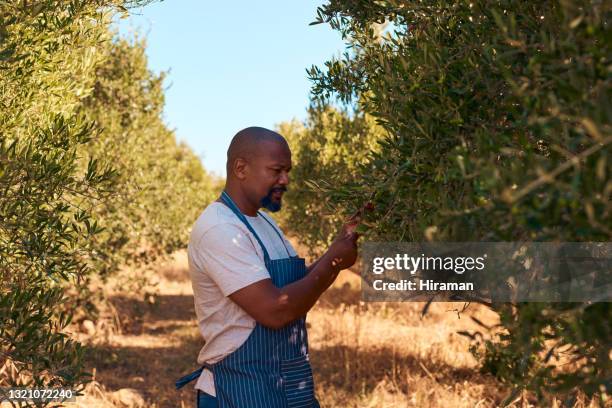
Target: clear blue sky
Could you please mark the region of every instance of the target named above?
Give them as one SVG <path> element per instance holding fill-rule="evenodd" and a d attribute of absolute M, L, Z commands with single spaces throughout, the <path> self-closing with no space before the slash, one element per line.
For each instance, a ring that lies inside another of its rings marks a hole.
<path fill-rule="evenodd" d="M 310 86 L 305 70 L 313 64 L 322 66 L 324 61 L 344 50 L 345 46 L 339 34 L 325 24 L 311 26 L 307 24 L 315 19 L 316 9 L 323 1 L 271 1 L 206 2 L 201 0 L 167 0 L 131 10 L 131 18 L 120 20 L 119 27 L 121 36 L 136 30 L 147 37 L 147 52 L 150 67 L 154 72 L 170 71 L 166 81 L 167 90 L 164 120 L 176 133 L 178 139 L 186 141 L 201 158 L 206 169 L 225 177 L 226 150 L 233 135 L 239 130 L 248 126 L 260 126 L 271 128 L 277 123 L 294 118 L 304 120 Z"/>

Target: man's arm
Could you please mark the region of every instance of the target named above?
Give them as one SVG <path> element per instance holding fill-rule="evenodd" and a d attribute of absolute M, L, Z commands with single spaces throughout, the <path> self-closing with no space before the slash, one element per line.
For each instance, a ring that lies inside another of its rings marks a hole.
<path fill-rule="evenodd" d="M 237 304 L 258 322 L 266 327 L 277 329 L 282 327 L 307 313 L 326 289 L 332 284 L 340 271 L 353 265 L 357 255 L 357 234 L 353 232 L 355 224 L 347 224 L 325 254 L 309 267 L 309 272 L 305 277 L 282 288 L 277 288 L 270 279 L 262 280 L 245 287 L 229 295 L 229 298 Z"/>
<path fill-rule="evenodd" d="M 313 269 L 319 262 L 322 258 L 323 257 L 320 257 L 314 261 L 311 265 L 307 267 L 308 272 L 312 271 Z"/>

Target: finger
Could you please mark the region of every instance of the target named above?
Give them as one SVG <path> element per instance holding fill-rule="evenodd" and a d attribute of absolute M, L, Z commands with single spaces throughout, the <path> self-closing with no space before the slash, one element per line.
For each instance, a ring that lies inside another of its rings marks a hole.
<path fill-rule="evenodd" d="M 362 216 L 361 213 L 355 213 L 346 221 L 345 226 L 352 233 L 362 220 Z"/>
<path fill-rule="evenodd" d="M 353 243 L 355 241 L 356 241 L 358 235 L 356 232 L 352 231 L 353 232 L 346 232 L 344 236 L 344 240 L 345 239 Z"/>
<path fill-rule="evenodd" d="M 345 224 L 344 227 L 344 232 L 346 237 L 348 237 L 353 234 L 354 234 L 359 222 L 353 222 L 355 223 Z"/>
<path fill-rule="evenodd" d="M 361 218 L 364 208 L 362 207 L 363 208 L 359 208 L 355 213 L 350 216 L 346 222 L 347 223 L 359 222 L 361 219 Z"/>

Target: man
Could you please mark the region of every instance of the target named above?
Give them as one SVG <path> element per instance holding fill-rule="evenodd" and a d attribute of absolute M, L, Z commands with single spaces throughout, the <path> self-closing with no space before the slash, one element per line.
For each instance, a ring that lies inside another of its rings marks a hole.
<path fill-rule="evenodd" d="M 189 262 L 199 327 L 205 343 L 198 356 L 198 363 L 203 367 L 177 381 L 177 389 L 196 378 L 198 407 L 241 408 L 320 407 L 314 395 L 314 386 L 309 359 L 305 317 L 320 296 L 333 283 L 340 270 L 353 266 L 357 253 L 355 226 L 359 220 L 356 214 L 343 228 L 326 253 L 308 268 L 271 218 L 258 210 L 263 207 L 272 212 L 280 210 L 283 194 L 287 187 L 291 168 L 291 153 L 285 138 L 265 128 L 251 127 L 238 132 L 233 139 L 227 153 L 227 178 L 225 188 L 220 198 L 205 209 L 194 225 L 188 249 Z"/>

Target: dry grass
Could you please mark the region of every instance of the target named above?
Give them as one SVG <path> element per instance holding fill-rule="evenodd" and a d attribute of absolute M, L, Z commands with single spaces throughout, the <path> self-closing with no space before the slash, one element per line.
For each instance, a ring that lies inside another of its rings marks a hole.
<path fill-rule="evenodd" d="M 500 400 L 504 392 L 493 379 L 479 374 L 475 369 L 476 362 L 468 351 L 469 344 L 465 338 L 456 334 L 458 330 L 475 329 L 475 324 L 455 311 L 463 304 L 443 303 L 432 304 L 427 315 L 421 319 L 421 311 L 424 305 L 420 303 L 360 303 L 360 278 L 346 270 L 309 315 L 312 360 L 317 379 L 317 393 L 323 406 L 360 407 L 456 407 L 495 406 Z M 496 316 L 482 308 L 472 308 L 480 320 L 493 322 Z"/>
<path fill-rule="evenodd" d="M 86 394 L 87 400 L 78 399 L 77 407 L 139 407 L 138 396 L 142 398 L 145 407 L 194 407 L 195 396 L 190 385 L 179 391 L 174 390 L 174 381 L 185 373 L 195 368 L 197 354 L 202 345 L 202 340 L 197 330 L 191 285 L 189 278 L 185 252 L 179 252 L 166 264 L 160 266 L 143 292 L 136 292 L 124 277 L 109 282 L 102 290 L 106 291 L 109 304 L 102 306 L 102 318 L 95 324 L 96 330 L 92 333 L 77 333 L 78 338 L 88 345 L 88 368 L 95 371 L 94 381 Z M 141 273 L 134 271 L 124 271 L 124 274 Z"/>
<path fill-rule="evenodd" d="M 460 315 L 456 312 L 463 304 L 433 303 L 427 315 L 421 319 L 422 303 L 365 303 L 360 301 L 360 278 L 349 271 L 344 271 L 308 315 L 311 356 L 315 377 L 317 395 L 323 407 L 443 407 L 493 407 L 498 405 L 509 391 L 494 379 L 477 371 L 475 361 L 469 352 L 467 339 L 455 333 L 459 330 L 471 330 L 477 328 L 470 315 L 488 324 L 496 323 L 496 316 L 483 307 L 473 306 Z M 195 407 L 193 383 L 178 392 L 174 388 L 174 380 L 197 367 L 195 360 L 202 343 L 197 328 L 185 253 L 181 251 L 169 263 L 159 268 L 155 278 L 156 294 L 153 298 L 117 287 L 117 282 L 106 287 L 112 307 L 108 308 L 93 333 L 79 335 L 91 348 L 89 354 L 89 369 L 95 369 L 95 381 L 87 387 L 86 396 L 78 399 L 77 407 Z M 524 394 L 513 406 L 523 408 L 535 406 L 534 401 Z M 598 406 L 581 401 L 575 408 Z"/>

